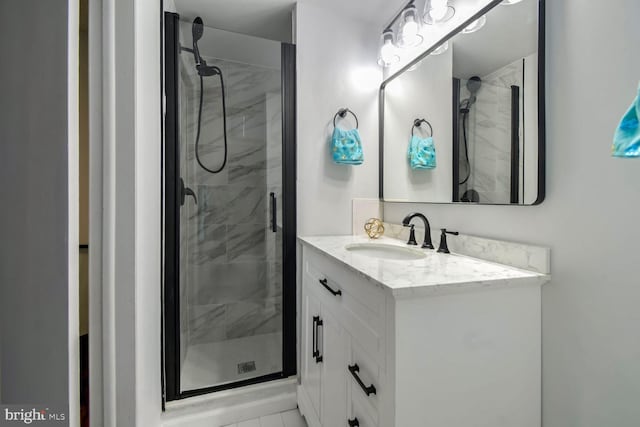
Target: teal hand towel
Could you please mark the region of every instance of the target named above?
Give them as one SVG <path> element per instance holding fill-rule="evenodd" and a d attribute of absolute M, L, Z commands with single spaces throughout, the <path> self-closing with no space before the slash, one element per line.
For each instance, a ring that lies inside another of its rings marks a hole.
<path fill-rule="evenodd" d="M 632 105 L 624 116 L 617 129 L 614 137 L 614 141 L 612 151 L 614 157 L 633 158 L 640 157 L 640 125 L 639 121 L 640 117 L 640 87 L 639 85 L 637 97 Z"/>
<path fill-rule="evenodd" d="M 331 141 L 331 150 L 333 161 L 338 164 L 354 165 L 358 165 L 362 164 L 364 159 L 361 139 L 357 129 L 346 130 L 335 127 L 334 129 Z"/>
<path fill-rule="evenodd" d="M 411 169 L 416 170 L 427 170 L 436 168 L 436 152 L 434 142 L 432 137 L 425 138 L 421 138 L 415 135 L 412 135 L 409 146 L 408 153 L 408 157 Z"/>

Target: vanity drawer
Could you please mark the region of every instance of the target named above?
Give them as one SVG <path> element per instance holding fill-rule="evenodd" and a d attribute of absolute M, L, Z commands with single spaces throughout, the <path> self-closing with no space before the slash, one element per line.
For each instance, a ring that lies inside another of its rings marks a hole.
<path fill-rule="evenodd" d="M 351 396 L 348 407 L 348 422 L 344 425 L 349 426 L 349 420 L 353 425 L 357 425 L 360 427 L 375 427 L 379 426 L 377 412 L 364 402 L 363 403 L 362 398 L 357 392 Z"/>
<path fill-rule="evenodd" d="M 369 356 L 367 352 L 352 340 L 348 364 L 346 372 L 349 379 L 350 395 L 351 405 L 358 410 L 357 413 L 363 413 L 373 422 L 377 425 L 380 396 L 381 390 L 386 385 L 382 383 L 383 374 L 382 376 L 378 363 Z"/>
<path fill-rule="evenodd" d="M 384 366 L 385 299 L 385 295 L 366 280 L 357 277 L 353 272 L 341 272 L 338 263 L 325 260 L 318 256 L 312 257 L 305 252 L 304 271 L 304 280 L 307 286 L 318 298 L 325 307 L 334 313 L 344 329 L 348 331 L 349 335 L 368 353 L 375 356 L 375 360 Z M 366 283 L 358 283 L 360 279 Z"/>
<path fill-rule="evenodd" d="M 311 249 L 305 248 L 304 254 L 305 262 L 305 269 L 313 276 L 318 279 L 322 279 L 328 276 L 331 281 L 340 286 L 340 290 L 346 291 L 352 296 L 356 298 L 359 303 L 368 309 L 376 316 L 384 314 L 384 306 L 386 296 L 380 285 L 375 284 L 349 268 L 339 261 L 330 258 Z M 332 295 L 330 290 L 324 288 L 328 295 Z M 317 287 L 322 288 L 319 282 Z M 345 304 L 350 304 L 346 300 Z"/>

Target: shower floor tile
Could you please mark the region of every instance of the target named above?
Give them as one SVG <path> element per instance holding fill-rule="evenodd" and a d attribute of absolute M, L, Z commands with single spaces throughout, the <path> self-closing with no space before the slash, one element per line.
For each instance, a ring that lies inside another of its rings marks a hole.
<path fill-rule="evenodd" d="M 279 372 L 282 370 L 282 333 L 278 332 L 210 343 L 195 344 L 188 346 L 184 363 L 181 370 L 181 391 L 195 390 Z"/>

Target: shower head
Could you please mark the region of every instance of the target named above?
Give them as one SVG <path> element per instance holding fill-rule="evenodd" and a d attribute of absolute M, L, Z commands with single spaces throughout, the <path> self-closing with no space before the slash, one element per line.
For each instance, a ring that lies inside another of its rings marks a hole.
<path fill-rule="evenodd" d="M 196 17 L 193 22 L 192 28 L 192 32 L 193 42 L 195 43 L 202 38 L 204 29 L 203 21 L 200 17 Z"/>
<path fill-rule="evenodd" d="M 208 66 L 205 60 L 201 56 L 199 52 L 198 44 L 198 40 L 202 38 L 204 30 L 204 26 L 203 21 L 200 17 L 196 17 L 193 22 L 192 26 L 193 48 L 193 52 L 197 70 L 198 74 L 202 77 L 206 76 L 210 76 L 221 75 L 221 69 L 215 66 Z"/>
<path fill-rule="evenodd" d="M 477 93 L 480 89 L 482 85 L 482 81 L 480 77 L 476 76 L 472 76 L 467 82 L 466 86 L 472 97 L 475 97 Z"/>
<path fill-rule="evenodd" d="M 461 100 L 460 109 L 462 113 L 468 114 L 472 105 L 476 103 L 478 97 L 476 96 L 482 85 L 482 81 L 480 77 L 476 76 L 472 76 L 467 82 L 466 87 L 470 94 L 469 98 L 462 101 Z"/>
<path fill-rule="evenodd" d="M 203 20 L 199 17 L 196 17 L 193 22 L 192 27 L 192 38 L 194 59 L 197 67 L 204 63 L 200 55 L 197 41 L 202 38 L 204 30 Z"/>

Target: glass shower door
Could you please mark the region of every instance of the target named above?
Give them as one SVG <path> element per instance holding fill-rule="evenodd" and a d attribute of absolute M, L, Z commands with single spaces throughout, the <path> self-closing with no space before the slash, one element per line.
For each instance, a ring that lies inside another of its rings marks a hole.
<path fill-rule="evenodd" d="M 175 379 L 180 397 L 201 391 L 222 389 L 283 375 L 284 328 L 283 255 L 283 130 L 281 54 L 280 43 L 205 27 L 194 54 L 192 35 L 196 32 L 193 22 L 177 20 L 176 35 L 179 41 L 176 57 L 177 137 L 175 166 L 177 191 L 175 259 L 175 290 L 178 330 L 174 330 L 177 341 Z"/>

